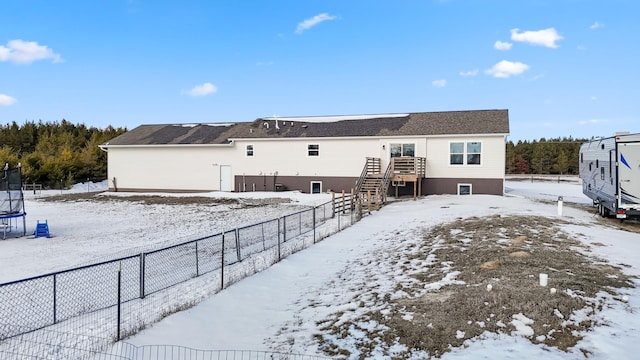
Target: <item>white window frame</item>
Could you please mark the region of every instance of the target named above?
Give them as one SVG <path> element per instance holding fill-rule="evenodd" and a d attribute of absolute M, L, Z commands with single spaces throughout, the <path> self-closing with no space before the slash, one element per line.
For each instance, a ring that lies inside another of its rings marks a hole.
<path fill-rule="evenodd" d="M 310 194 L 314 194 L 313 189 L 313 188 L 315 184 L 319 184 L 319 192 L 317 193 L 322 193 L 323 185 L 322 181 L 311 181 L 310 184 Z"/>
<path fill-rule="evenodd" d="M 308 144 L 307 145 L 307 157 L 319 157 L 320 155 L 320 144 L 318 143 L 310 143 Z M 312 152 L 316 152 L 316 154 L 312 154 Z M 311 148 L 315 146 L 316 147 L 315 149 Z"/>
<path fill-rule="evenodd" d="M 472 195 L 473 193 L 472 184 L 470 183 L 458 183 L 457 186 L 457 195 Z M 461 187 L 468 187 L 469 189 L 469 193 L 467 194 L 461 194 Z"/>
<path fill-rule="evenodd" d="M 483 141 L 450 141 L 449 144 L 448 154 L 449 160 L 449 166 L 482 166 L 483 152 Z M 480 148 L 480 153 L 473 152 L 469 152 L 468 148 L 470 144 L 475 144 L 475 143 L 479 144 Z M 451 148 L 452 144 L 463 144 L 462 152 L 458 152 L 452 153 Z M 462 155 L 462 163 L 452 163 L 452 155 Z M 476 153 L 479 157 L 479 163 L 469 163 L 469 156 L 472 155 L 476 155 Z"/>
<path fill-rule="evenodd" d="M 253 144 L 247 144 L 245 148 L 246 149 L 245 154 L 246 157 L 254 157 L 255 152 L 255 148 Z"/>

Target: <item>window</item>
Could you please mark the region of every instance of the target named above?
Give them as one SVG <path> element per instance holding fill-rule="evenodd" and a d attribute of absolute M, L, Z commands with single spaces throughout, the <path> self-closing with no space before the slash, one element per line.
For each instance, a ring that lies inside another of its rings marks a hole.
<path fill-rule="evenodd" d="M 481 155 L 481 143 L 479 142 L 468 142 L 467 145 L 467 164 L 470 165 L 480 165 Z"/>
<path fill-rule="evenodd" d="M 254 149 L 253 145 L 246 145 L 246 156 L 249 157 L 253 157 L 254 153 Z"/>
<path fill-rule="evenodd" d="M 458 142 L 454 143 L 450 143 L 450 164 L 453 165 L 462 165 L 464 160 L 464 143 Z"/>
<path fill-rule="evenodd" d="M 605 168 L 603 167 L 600 168 L 601 172 L 600 170 L 601 174 L 601 180 L 605 180 Z"/>
<path fill-rule="evenodd" d="M 482 146 L 482 142 L 450 142 L 450 165 L 481 165 Z"/>
<path fill-rule="evenodd" d="M 308 156 L 319 156 L 319 144 L 309 144 L 308 147 Z"/>
<path fill-rule="evenodd" d="M 614 162 L 613 157 L 614 159 L 614 152 L 615 151 L 611 150 L 609 152 L 609 176 L 612 180 L 612 170 L 613 166 L 612 165 Z"/>
<path fill-rule="evenodd" d="M 399 157 L 403 156 L 408 157 L 414 157 L 415 155 L 415 144 L 390 144 L 390 155 L 392 158 L 395 157 Z"/>
<path fill-rule="evenodd" d="M 320 181 L 311 181 L 310 186 L 310 193 L 314 194 L 318 194 L 322 192 L 322 182 Z"/>
<path fill-rule="evenodd" d="M 472 184 L 458 184 L 458 195 L 471 195 L 472 193 Z"/>

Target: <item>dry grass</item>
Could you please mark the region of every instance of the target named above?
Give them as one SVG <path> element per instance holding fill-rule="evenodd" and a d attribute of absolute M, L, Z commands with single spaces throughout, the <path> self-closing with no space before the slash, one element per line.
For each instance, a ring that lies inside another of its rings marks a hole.
<path fill-rule="evenodd" d="M 385 260 L 392 267 L 400 268 L 405 273 L 410 274 L 414 281 L 401 281 L 394 290 L 403 290 L 407 295 L 394 300 L 387 294 L 379 296 L 385 303 L 375 305 L 385 311 L 371 310 L 352 321 L 327 321 L 322 323 L 324 333 L 331 335 L 316 337 L 329 355 L 344 356 L 346 350 L 337 346 L 330 338 L 345 339 L 352 330 L 372 320 L 380 325 L 367 334 L 369 341 L 360 342 L 358 350 L 362 354 L 367 354 L 380 343 L 405 345 L 409 351 L 425 351 L 431 356 L 438 357 L 453 347 L 463 346 L 464 341 L 481 335 L 484 331 L 510 333 L 516 329 L 511 323 L 515 314 L 522 314 L 534 321 L 530 326 L 534 334 L 528 337 L 533 343 L 542 343 L 563 350 L 573 347 L 581 338 L 578 334 L 595 326 L 595 316 L 587 316 L 579 321 L 570 321 L 569 316 L 578 311 L 593 315 L 602 310 L 603 300 L 595 295 L 602 291 L 616 295 L 616 289 L 633 286 L 632 280 L 617 267 L 587 255 L 589 249 L 557 228 L 559 220 L 540 217 L 496 216 L 488 218 L 463 219 L 427 230 L 422 244 L 407 246 Z M 456 280 L 464 282 L 445 286 L 437 290 L 424 290 L 453 271 L 459 271 Z M 411 267 L 430 256 L 436 255 L 437 261 L 431 266 Z M 539 273 L 547 273 L 550 279 L 547 287 L 539 286 Z M 549 291 L 552 287 L 558 289 L 554 295 Z"/>
<path fill-rule="evenodd" d="M 137 202 L 149 205 L 161 204 L 166 205 L 188 205 L 192 204 L 229 205 L 239 205 L 244 207 L 257 206 L 263 206 L 282 203 L 288 203 L 292 201 L 287 198 L 266 198 L 262 199 L 244 198 L 217 198 L 198 196 L 170 196 L 148 195 L 142 194 L 123 196 L 114 196 L 106 195 L 101 192 L 88 192 L 84 193 L 76 193 L 48 196 L 39 198 L 40 201 L 53 202 L 103 201 Z"/>

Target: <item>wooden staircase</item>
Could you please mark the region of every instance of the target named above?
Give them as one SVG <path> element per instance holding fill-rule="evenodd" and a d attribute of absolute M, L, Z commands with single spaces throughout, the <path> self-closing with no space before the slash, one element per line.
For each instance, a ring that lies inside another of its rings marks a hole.
<path fill-rule="evenodd" d="M 380 158 L 376 158 L 368 157 L 360 177 L 356 185 L 356 193 L 360 199 L 363 210 L 366 209 L 371 210 L 373 209 L 378 210 L 386 201 L 386 196 L 390 182 L 391 164 L 386 168 L 384 174 L 382 171 Z"/>

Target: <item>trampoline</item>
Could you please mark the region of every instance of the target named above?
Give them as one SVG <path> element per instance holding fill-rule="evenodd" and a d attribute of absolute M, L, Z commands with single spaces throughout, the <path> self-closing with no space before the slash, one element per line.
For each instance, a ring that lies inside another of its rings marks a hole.
<path fill-rule="evenodd" d="M 22 218 L 22 236 L 26 236 L 26 213 L 24 207 L 24 199 L 22 189 L 21 169 L 20 166 L 10 169 L 7 163 L 4 168 L 0 173 L 0 231 L 2 231 L 2 238 L 6 239 L 8 233 L 12 233 L 19 228 L 19 219 Z"/>

